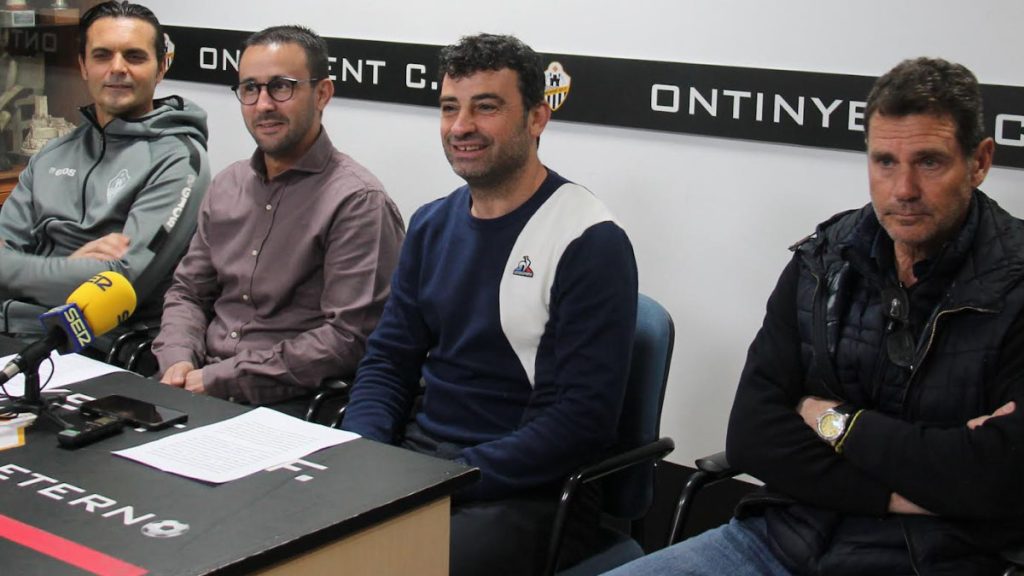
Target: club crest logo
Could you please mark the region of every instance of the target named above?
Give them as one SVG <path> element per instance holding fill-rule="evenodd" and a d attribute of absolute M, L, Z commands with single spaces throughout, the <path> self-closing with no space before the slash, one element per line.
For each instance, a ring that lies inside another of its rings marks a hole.
<path fill-rule="evenodd" d="M 519 262 L 513 271 L 513 275 L 533 278 L 534 274 L 531 267 L 532 262 L 528 256 L 524 256 Z"/>
<path fill-rule="evenodd" d="M 112 202 L 114 197 L 126 187 L 130 179 L 130 176 L 127 169 L 121 169 L 114 178 L 112 178 L 108 184 L 107 195 L 108 204 Z"/>
<path fill-rule="evenodd" d="M 165 72 L 170 68 L 174 60 L 175 56 L 175 45 L 172 41 L 170 36 L 164 32 L 163 37 L 166 50 L 165 53 Z"/>
<path fill-rule="evenodd" d="M 545 79 L 545 87 L 544 96 L 552 111 L 556 111 L 564 104 L 568 97 L 572 80 L 559 62 L 551 62 L 544 73 Z"/>

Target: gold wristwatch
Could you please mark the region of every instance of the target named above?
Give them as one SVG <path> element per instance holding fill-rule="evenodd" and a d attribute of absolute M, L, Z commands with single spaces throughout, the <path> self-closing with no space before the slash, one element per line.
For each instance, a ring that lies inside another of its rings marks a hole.
<path fill-rule="evenodd" d="M 828 409 L 818 416 L 816 423 L 816 433 L 824 440 L 834 447 L 843 436 L 847 429 L 850 418 L 855 410 L 850 404 L 842 404 Z"/>

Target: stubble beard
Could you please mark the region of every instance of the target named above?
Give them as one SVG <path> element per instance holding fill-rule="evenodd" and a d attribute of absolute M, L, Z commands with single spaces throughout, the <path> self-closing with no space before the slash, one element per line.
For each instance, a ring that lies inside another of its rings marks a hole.
<path fill-rule="evenodd" d="M 450 149 L 446 146 L 445 151 L 451 166 L 456 174 L 465 180 L 474 191 L 486 195 L 490 190 L 498 191 L 527 165 L 529 157 L 530 136 L 528 132 L 523 130 L 498 151 L 497 155 L 486 165 L 475 170 L 465 167 L 461 167 L 453 161 Z"/>

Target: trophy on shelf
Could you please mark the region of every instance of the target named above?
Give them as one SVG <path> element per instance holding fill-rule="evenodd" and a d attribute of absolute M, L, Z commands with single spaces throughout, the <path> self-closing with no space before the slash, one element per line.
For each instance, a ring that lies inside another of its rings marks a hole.
<path fill-rule="evenodd" d="M 31 90 L 14 83 L 0 94 L 0 171 L 9 170 L 13 165 L 7 153 L 12 151 L 8 146 L 8 140 L 15 141 L 14 134 L 18 129 L 18 123 L 12 121 L 17 113 L 15 103 L 27 96 L 31 95 Z"/>
<path fill-rule="evenodd" d="M 29 8 L 25 0 L 6 0 L 4 9 L 0 11 L 0 28 L 31 27 L 36 25 L 36 15 L 35 11 Z"/>
<path fill-rule="evenodd" d="M 43 8 L 38 10 L 38 16 L 39 24 L 44 25 L 77 25 L 79 21 L 79 10 L 76 8 L 70 8 L 65 0 L 54 0 L 49 8 Z"/>
<path fill-rule="evenodd" d="M 63 118 L 50 116 L 48 112 L 48 101 L 45 95 L 34 95 L 35 112 L 29 123 L 29 129 L 23 141 L 21 148 L 22 155 L 30 156 L 36 154 L 51 140 L 65 135 L 74 130 L 75 126 Z"/>

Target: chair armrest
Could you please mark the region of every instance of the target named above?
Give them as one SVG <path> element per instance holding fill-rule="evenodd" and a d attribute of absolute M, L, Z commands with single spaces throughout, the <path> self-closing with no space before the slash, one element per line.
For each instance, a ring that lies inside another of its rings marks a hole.
<path fill-rule="evenodd" d="M 563 495 L 565 487 L 569 485 L 573 477 L 579 476 L 579 483 L 584 484 L 596 480 L 638 464 L 662 459 L 674 450 L 674 441 L 668 437 L 663 437 L 653 442 L 610 456 L 597 463 L 578 470 L 563 486 Z"/>
<path fill-rule="evenodd" d="M 564 483 L 562 492 L 553 523 L 547 558 L 543 575 L 552 576 L 556 570 L 565 527 L 572 504 L 579 486 L 605 477 L 633 466 L 661 460 L 675 449 L 672 438 L 664 437 L 653 442 L 612 455 L 596 463 L 582 468 L 570 475 Z"/>
<path fill-rule="evenodd" d="M 724 451 L 723 451 L 697 459 L 695 463 L 698 469 L 713 475 L 718 479 L 723 479 L 733 477 L 741 473 L 740 471 L 730 466 Z"/>
<path fill-rule="evenodd" d="M 110 349 L 108 350 L 104 361 L 109 364 L 123 368 L 128 368 L 126 362 L 121 357 L 130 346 L 137 346 L 138 342 L 145 340 L 151 340 L 148 327 L 137 327 L 126 331 L 118 336 L 112 343 Z"/>
<path fill-rule="evenodd" d="M 349 381 L 333 378 L 322 381 L 313 395 L 310 399 L 304 420 L 312 422 L 318 421 L 323 405 L 328 401 L 337 398 L 343 398 L 346 405 L 350 387 Z M 336 419 L 340 422 L 340 417 Z"/>
<path fill-rule="evenodd" d="M 697 471 L 690 476 L 681 492 L 669 533 L 667 545 L 671 546 L 680 540 L 698 492 L 706 485 L 739 475 L 741 471 L 729 465 L 725 451 L 717 453 L 700 458 L 695 461 Z"/>
<path fill-rule="evenodd" d="M 155 338 L 147 337 L 136 344 L 133 349 L 126 362 L 124 367 L 128 370 L 135 372 L 147 377 L 160 376 L 157 372 L 160 370 L 156 359 L 151 350 Z"/>

